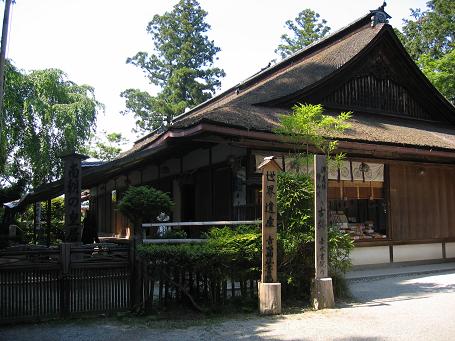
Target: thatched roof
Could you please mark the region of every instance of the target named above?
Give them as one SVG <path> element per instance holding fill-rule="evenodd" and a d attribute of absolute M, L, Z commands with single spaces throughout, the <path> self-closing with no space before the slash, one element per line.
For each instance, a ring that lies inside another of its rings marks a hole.
<path fill-rule="evenodd" d="M 445 125 L 403 118 L 399 118 L 366 113 L 355 113 L 349 122 L 351 127 L 342 135 L 332 136 L 342 140 L 358 141 L 371 143 L 373 142 L 418 147 L 429 147 L 455 150 L 455 128 L 451 128 Z M 248 108 L 244 106 L 225 106 L 210 111 L 199 117 L 189 116 L 184 122 L 176 123 L 175 127 L 183 128 L 186 124 L 191 125 L 202 122 L 216 124 L 222 123 L 229 126 L 243 129 L 273 133 L 278 126 L 280 115 L 289 114 L 289 110 L 278 108 L 259 107 L 255 106 Z"/>
<path fill-rule="evenodd" d="M 273 133 L 278 123 L 279 114 L 290 112 L 285 108 L 273 108 L 267 106 L 269 102 L 313 88 L 343 69 L 385 34 L 394 35 L 393 31 L 388 24 L 379 24 L 374 27 L 370 26 L 370 16 L 369 14 L 316 43 L 311 45 L 273 66 L 262 70 L 245 81 L 178 117 L 164 130 L 154 132 L 136 142 L 132 149 L 126 152 L 123 156 L 131 155 L 140 150 L 145 149 L 167 131 L 187 129 L 203 122 L 249 130 Z M 413 146 L 455 150 L 455 127 L 442 126 L 437 123 L 390 117 L 386 115 L 356 112 L 352 120 L 351 129 L 337 138 L 362 142 L 362 141 L 405 146 Z"/>

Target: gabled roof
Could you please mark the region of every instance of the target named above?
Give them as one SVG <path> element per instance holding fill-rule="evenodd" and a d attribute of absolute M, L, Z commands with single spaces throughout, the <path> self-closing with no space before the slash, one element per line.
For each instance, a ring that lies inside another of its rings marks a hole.
<path fill-rule="evenodd" d="M 285 95 L 302 88 L 302 86 L 308 86 L 339 68 L 357 53 L 361 51 L 377 34 L 383 25 L 379 24 L 372 30 L 363 29 L 370 25 L 370 13 L 321 40 L 310 45 L 272 66 L 264 69 L 240 83 L 179 116 L 175 117 L 169 129 L 176 127 L 188 126 L 185 122 L 194 122 L 203 118 L 204 113 L 208 112 L 218 107 L 229 105 L 237 106 L 241 105 L 250 105 L 272 99 L 267 94 L 268 90 L 276 91 L 276 95 Z M 156 135 L 161 134 L 164 129 L 160 128 L 136 141 L 132 149 L 127 151 L 124 155 L 144 148 L 156 139 Z M 294 88 L 282 88 L 290 85 L 294 84 Z M 296 79 L 296 75 L 301 77 Z M 290 78 L 294 75 L 294 79 Z"/>
<path fill-rule="evenodd" d="M 423 75 L 407 54 L 388 24 L 378 24 L 372 27 L 369 13 L 344 28 L 301 50 L 277 64 L 261 71 L 243 82 L 185 113 L 175 118 L 166 131 L 187 129 L 203 122 L 220 125 L 265 132 L 273 132 L 279 118 L 279 114 L 287 112 L 286 107 L 273 105 L 284 98 L 292 98 L 298 94 L 308 92 L 324 85 L 330 79 L 346 70 L 355 63 L 361 63 L 361 58 L 381 39 L 386 38 L 392 41 L 397 52 L 407 64 L 417 79 L 432 97 L 446 112 L 447 116 L 455 118 L 455 109 L 437 91 Z M 445 149 L 455 149 L 455 128 L 445 128 L 443 132 L 431 122 L 412 122 L 399 118 L 395 119 L 382 115 L 371 115 L 360 112 L 355 115 L 353 126 L 348 136 L 339 137 L 360 141 L 374 141 L 378 143 L 440 148 Z M 137 141 L 131 150 L 126 152 L 125 156 L 148 147 L 162 135 L 164 131 L 156 131 Z"/>

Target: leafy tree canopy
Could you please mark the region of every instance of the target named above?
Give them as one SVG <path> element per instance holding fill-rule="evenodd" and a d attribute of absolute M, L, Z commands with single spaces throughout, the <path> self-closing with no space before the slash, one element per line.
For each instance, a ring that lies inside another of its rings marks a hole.
<path fill-rule="evenodd" d="M 121 133 L 111 132 L 113 133 L 108 133 L 104 131 L 102 137 L 95 136 L 92 141 L 90 146 L 87 147 L 85 154 L 100 160 L 104 161 L 108 161 L 112 160 L 118 156 L 122 150 L 121 146 L 126 144 L 127 140 L 123 137 Z"/>
<path fill-rule="evenodd" d="M 455 105 L 455 48 L 453 50 L 447 53 L 439 59 L 433 59 L 427 54 L 422 55 L 418 61 L 421 66 L 423 71 L 437 89 L 450 101 Z"/>
<path fill-rule="evenodd" d="M 220 50 L 205 34 L 211 27 L 205 21 L 207 14 L 196 0 L 180 0 L 171 11 L 160 15 L 155 15 L 147 27 L 147 32 L 151 35 L 154 42 L 154 53 L 138 52 L 135 56 L 128 58 L 126 62 L 141 68 L 151 84 L 161 87 L 161 90 L 155 97 L 138 89 L 127 89 L 120 94 L 126 99 L 126 109 L 124 113 L 134 112 L 136 120 L 136 131 L 143 132 L 158 128 L 164 123 L 169 123 L 173 117 L 184 112 L 186 108 L 192 107 L 203 102 L 212 97 L 221 84 L 220 80 L 225 74 L 222 69 L 213 67 L 215 56 Z"/>
<path fill-rule="evenodd" d="M 418 60 L 422 54 L 427 54 L 434 59 L 438 59 L 447 53 L 453 50 L 455 41 L 455 2 L 452 0 L 432 0 L 427 2 L 427 10 L 423 11 L 420 9 L 411 9 L 411 18 L 402 20 L 404 23 L 400 37 L 404 45 L 414 60 Z"/>
<path fill-rule="evenodd" d="M 427 9 L 423 11 L 420 9 L 411 9 L 411 18 L 403 20 L 404 24 L 401 32 L 397 32 L 407 51 L 420 67 L 425 74 L 441 93 L 453 103 L 455 103 L 455 60 L 454 56 L 455 38 L 455 2 L 452 0 L 432 0 L 427 2 Z"/>
<path fill-rule="evenodd" d="M 293 107 L 292 114 L 284 114 L 280 116 L 280 125 L 277 132 L 288 137 L 294 142 L 298 144 L 303 144 L 310 145 L 316 148 L 319 152 L 323 152 L 327 157 L 331 157 L 337 148 L 338 142 L 334 137 L 338 136 L 344 132 L 350 126 L 348 122 L 352 114 L 351 112 L 343 112 L 336 116 L 328 115 L 324 114 L 324 110 L 322 105 L 303 104 L 298 104 Z M 342 154 L 337 157 L 343 157 Z"/>
<path fill-rule="evenodd" d="M 298 15 L 295 19 L 286 21 L 285 25 L 289 32 L 282 35 L 280 44 L 275 51 L 275 53 L 279 54 L 283 59 L 292 54 L 316 41 L 321 39 L 329 33 L 330 27 L 326 25 L 327 21 L 324 19 L 320 19 L 320 15 L 311 9 L 305 9 L 298 14 Z"/>
<path fill-rule="evenodd" d="M 122 214 L 124 214 L 137 228 L 143 222 L 151 222 L 155 221 L 157 216 L 162 212 L 169 214 L 171 209 L 174 204 L 168 194 L 152 187 L 144 186 L 137 186 L 139 187 L 130 186 L 118 204 L 118 208 Z"/>
<path fill-rule="evenodd" d="M 85 85 L 79 85 L 69 80 L 67 76 L 63 71 L 56 69 L 37 70 L 29 72 L 25 72 L 15 67 L 11 63 L 7 63 L 5 75 L 5 91 L 3 116 L 5 121 L 5 128 L 2 133 L 0 178 L 2 182 L 2 187 L 15 179 L 26 179 L 28 186 L 36 186 L 44 182 L 51 181 L 60 176 L 62 164 L 59 156 L 66 152 L 74 150 L 79 151 L 90 136 L 95 127 L 97 113 L 103 107 L 95 98 L 93 87 Z"/>

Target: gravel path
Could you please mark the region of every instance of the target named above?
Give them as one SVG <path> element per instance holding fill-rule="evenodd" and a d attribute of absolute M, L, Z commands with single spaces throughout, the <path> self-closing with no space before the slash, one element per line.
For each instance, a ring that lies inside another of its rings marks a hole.
<path fill-rule="evenodd" d="M 24 325 L 0 329 L 0 341 L 15 340 L 39 341 L 66 340 L 98 340 L 102 341 L 113 340 L 125 341 L 148 340 L 455 340 L 455 272 L 427 275 L 400 276 L 370 281 L 360 281 L 351 283 L 351 290 L 357 302 L 331 310 L 306 312 L 301 314 L 292 314 L 275 317 L 261 317 L 250 315 L 244 318 L 219 321 L 198 322 L 193 325 L 183 327 L 176 325 L 167 328 L 166 321 L 149 328 L 137 324 L 127 325 L 110 320 L 101 320 L 84 324 L 80 322 Z"/>

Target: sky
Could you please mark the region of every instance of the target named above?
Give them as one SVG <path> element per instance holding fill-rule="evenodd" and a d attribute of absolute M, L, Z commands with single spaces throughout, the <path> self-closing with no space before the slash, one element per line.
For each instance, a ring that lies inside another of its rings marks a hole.
<path fill-rule="evenodd" d="M 149 85 L 140 68 L 126 64 L 126 59 L 141 51 L 152 52 L 153 42 L 145 28 L 154 15 L 170 11 L 178 0 L 17 0 L 12 9 L 7 55 L 17 67 L 26 70 L 58 68 L 64 71 L 73 82 L 94 86 L 97 99 L 105 105 L 105 111 L 98 116 L 97 131 L 120 132 L 132 142 L 138 137 L 132 130 L 135 121 L 133 115 L 120 115 L 125 106 L 119 93 L 128 88 L 139 88 L 154 94 L 160 89 Z M 226 74 L 219 92 L 227 89 L 239 83 L 264 67 L 277 56 L 274 51 L 280 41 L 280 36 L 286 32 L 284 24 L 286 20 L 295 18 L 302 9 L 310 8 L 326 19 L 333 32 L 383 4 L 378 0 L 283 0 L 279 1 L 265 0 L 200 0 L 201 7 L 209 13 L 206 19 L 211 26 L 208 36 L 221 50 L 215 65 L 224 69 Z M 402 19 L 409 16 L 411 8 L 425 8 L 426 0 L 388 0 L 386 10 L 392 16 L 391 25 L 400 28 L 402 24 Z M 0 18 L 4 15 L 2 2 Z"/>

